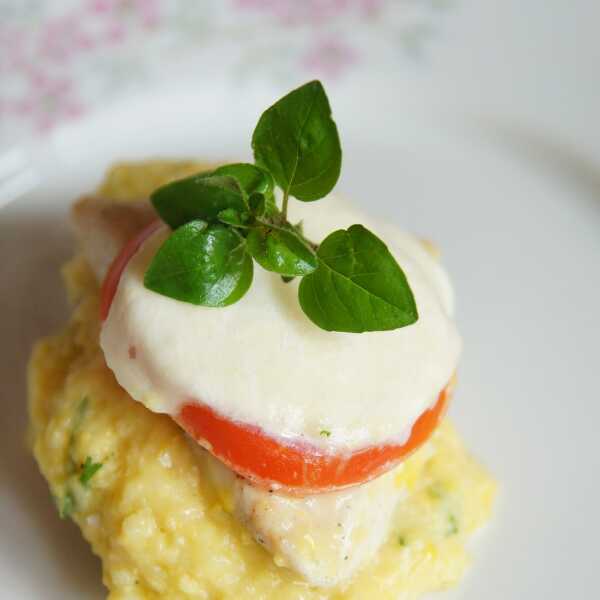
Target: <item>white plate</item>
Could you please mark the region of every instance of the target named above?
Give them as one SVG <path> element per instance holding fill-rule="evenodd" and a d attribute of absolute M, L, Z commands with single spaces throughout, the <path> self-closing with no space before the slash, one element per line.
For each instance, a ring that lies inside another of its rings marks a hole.
<path fill-rule="evenodd" d="M 596 433 L 600 417 L 600 367 L 598 339 L 600 332 L 600 176 L 583 157 L 523 129 L 510 129 L 492 121 L 461 122 L 407 105 L 391 89 L 339 87 L 331 95 L 345 150 L 343 178 L 338 187 L 364 206 L 440 244 L 456 287 L 460 322 L 466 348 L 460 371 L 460 386 L 451 412 L 470 447 L 500 481 L 501 493 L 492 524 L 474 546 L 474 566 L 459 590 L 438 597 L 475 600 L 599 598 L 598 560 L 600 464 Z M 0 598 L 103 598 L 99 565 L 71 523 L 59 521 L 45 484 L 25 448 L 25 364 L 34 338 L 60 328 L 68 313 L 57 269 L 73 250 L 64 215 L 74 197 L 94 187 L 109 163 L 121 158 L 193 155 L 212 159 L 248 157 L 250 133 L 259 113 L 279 92 L 247 89 L 242 98 L 218 86 L 202 92 L 186 90 L 134 99 L 68 129 L 62 129 L 43 146 L 31 148 L 33 164 L 43 184 L 0 212 L 1 349 L 0 488 Z"/>

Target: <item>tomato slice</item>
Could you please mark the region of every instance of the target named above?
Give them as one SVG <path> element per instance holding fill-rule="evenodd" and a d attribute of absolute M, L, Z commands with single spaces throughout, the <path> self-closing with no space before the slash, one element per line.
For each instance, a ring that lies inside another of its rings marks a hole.
<path fill-rule="evenodd" d="M 435 405 L 423 413 L 414 424 L 409 439 L 403 444 L 389 444 L 368 447 L 349 453 L 327 453 L 313 445 L 288 443 L 266 434 L 258 427 L 232 421 L 218 414 L 206 405 L 194 403 L 186 404 L 182 409 L 177 420 L 180 424 L 194 439 L 238 474 L 264 487 L 282 488 L 289 493 L 300 495 L 325 492 L 362 483 L 374 478 L 393 467 L 419 447 L 429 438 L 441 420 L 448 403 L 451 385 L 449 383 L 441 392 Z"/>
<path fill-rule="evenodd" d="M 121 276 L 131 258 L 138 250 L 146 239 L 164 224 L 159 220 L 155 220 L 128 241 L 120 252 L 115 258 L 111 264 L 108 270 L 101 289 L 100 300 L 100 315 L 101 321 L 105 321 L 108 316 Z"/>
<path fill-rule="evenodd" d="M 233 421 L 219 414 L 205 404 L 191 403 L 184 405 L 175 420 L 199 443 L 238 474 L 264 487 L 283 489 L 289 493 L 299 495 L 325 492 L 366 482 L 389 470 L 423 444 L 431 435 L 439 423 L 447 407 L 452 385 L 448 384 L 441 392 L 435 405 L 423 413 L 414 424 L 409 439 L 403 444 L 388 444 L 367 447 L 350 453 L 327 453 L 315 446 L 305 443 L 295 443 L 269 436 L 258 427 Z M 132 256 L 136 253 L 146 239 L 163 224 L 159 221 L 155 221 L 141 231 L 125 245 L 111 265 L 102 286 L 100 313 L 102 321 L 106 320 L 122 274 Z"/>

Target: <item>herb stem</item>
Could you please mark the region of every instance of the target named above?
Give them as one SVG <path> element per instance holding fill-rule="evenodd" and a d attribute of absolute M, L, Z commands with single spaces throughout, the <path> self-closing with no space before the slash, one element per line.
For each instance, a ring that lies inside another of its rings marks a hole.
<path fill-rule="evenodd" d="M 289 194 L 288 190 L 285 190 L 283 195 L 282 210 L 282 217 L 284 222 L 287 221 L 287 212 L 288 206 Z"/>

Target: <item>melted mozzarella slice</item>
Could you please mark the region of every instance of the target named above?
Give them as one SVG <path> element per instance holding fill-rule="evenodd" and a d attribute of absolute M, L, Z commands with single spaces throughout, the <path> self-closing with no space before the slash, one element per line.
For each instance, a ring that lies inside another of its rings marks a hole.
<path fill-rule="evenodd" d="M 405 272 L 415 296 L 419 313 L 417 324 L 393 331 L 352 334 L 325 332 L 314 325 L 302 312 L 297 299 L 298 280 L 283 285 L 279 276 L 255 266 L 254 283 L 242 300 L 224 309 L 200 307 L 170 299 L 143 287 L 144 272 L 169 231 L 164 228 L 149 238 L 124 270 L 109 316 L 101 331 L 101 343 L 107 362 L 121 385 L 136 399 L 154 411 L 177 415 L 184 403 L 202 402 L 231 420 L 258 426 L 268 435 L 285 440 L 306 441 L 327 451 L 350 451 L 372 445 L 405 440 L 419 414 L 433 404 L 455 370 L 461 345 L 451 314 L 451 291 L 443 270 L 414 237 L 373 221 L 340 199 L 332 196 L 312 204 L 294 203 L 293 221 L 303 219 L 306 235 L 317 242 L 336 229 L 360 222 L 383 238 Z"/>

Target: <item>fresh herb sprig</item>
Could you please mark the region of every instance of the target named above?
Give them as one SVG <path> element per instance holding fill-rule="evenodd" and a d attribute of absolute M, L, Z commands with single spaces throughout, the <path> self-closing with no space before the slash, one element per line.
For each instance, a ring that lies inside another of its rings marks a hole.
<path fill-rule="evenodd" d="M 287 218 L 290 196 L 305 202 L 321 199 L 333 189 L 340 175 L 342 154 L 337 127 L 332 118 L 329 101 L 321 82 L 312 81 L 290 92 L 263 113 L 251 138 L 255 164 L 241 163 L 226 165 L 207 173 L 200 173 L 162 186 L 152 194 L 151 200 L 160 218 L 174 230 L 157 252 L 145 274 L 144 284 L 148 289 L 178 300 L 209 307 L 224 307 L 240 300 L 252 284 L 254 260 L 263 268 L 279 274 L 285 283 L 296 277 L 302 277 L 298 293 L 301 308 L 315 324 L 325 330 L 355 333 L 396 329 L 416 322 L 418 315 L 414 297 L 404 273 L 382 240 L 359 224 L 332 233 L 318 245 L 305 238 L 301 224 L 292 225 Z M 276 202 L 275 186 L 282 190 L 281 206 Z"/>

